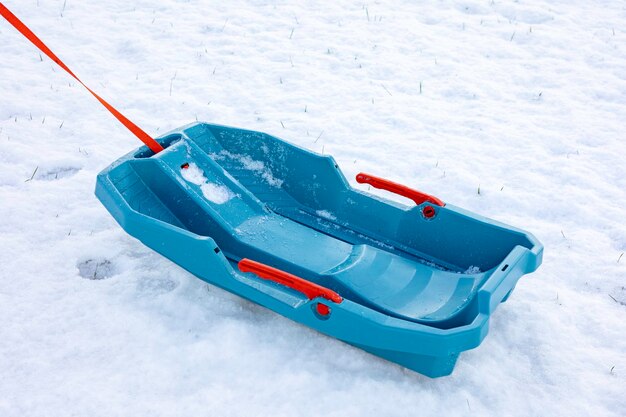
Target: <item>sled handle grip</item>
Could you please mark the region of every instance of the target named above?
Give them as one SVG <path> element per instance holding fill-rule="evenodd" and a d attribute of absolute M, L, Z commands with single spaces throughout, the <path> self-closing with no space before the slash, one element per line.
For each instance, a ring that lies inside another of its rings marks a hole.
<path fill-rule="evenodd" d="M 255 274 L 264 279 L 281 284 L 304 294 L 310 300 L 319 296 L 335 303 L 341 303 L 344 299 L 333 291 L 304 279 L 281 270 L 272 267 L 268 265 L 245 258 L 238 262 L 239 270 L 243 272 L 250 272 Z"/>
<path fill-rule="evenodd" d="M 366 183 L 376 188 L 386 190 L 391 192 L 408 198 L 414 201 L 418 205 L 427 202 L 441 207 L 446 206 L 444 202 L 438 198 L 400 184 L 378 177 L 364 173 L 358 173 L 355 180 L 359 183 Z"/>

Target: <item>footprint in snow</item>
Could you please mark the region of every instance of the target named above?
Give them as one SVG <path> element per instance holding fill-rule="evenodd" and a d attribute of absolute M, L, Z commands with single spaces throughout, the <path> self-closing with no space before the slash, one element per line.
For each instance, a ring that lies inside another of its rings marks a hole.
<path fill-rule="evenodd" d="M 115 270 L 114 266 L 111 261 L 106 259 L 102 260 L 90 259 L 79 263 L 78 262 L 77 266 L 80 276 L 86 279 L 93 280 L 101 280 L 109 278 L 115 275 Z"/>

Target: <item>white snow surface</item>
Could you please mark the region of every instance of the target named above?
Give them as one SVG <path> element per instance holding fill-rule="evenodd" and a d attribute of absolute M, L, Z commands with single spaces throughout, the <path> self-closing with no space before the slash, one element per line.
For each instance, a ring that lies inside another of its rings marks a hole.
<path fill-rule="evenodd" d="M 211 202 L 218 204 L 222 204 L 230 200 L 235 194 L 227 187 L 221 184 L 217 184 L 209 181 L 204 174 L 204 172 L 194 163 L 189 163 L 187 167 L 180 170 L 182 176 L 186 181 L 199 186 L 204 197 Z"/>
<path fill-rule="evenodd" d="M 296 2 L 177 0 L 7 0 L 2 2 L 24 20 L 83 80 L 151 134 L 157 135 L 197 119 L 270 133 L 311 150 L 333 155 L 354 186 L 354 174 L 365 170 L 435 195 L 452 204 L 528 230 L 545 244 L 544 263 L 536 273 L 522 278 L 511 298 L 494 313 L 487 338 L 479 348 L 462 354 L 452 376 L 432 380 L 327 337 L 197 279 L 124 233 L 93 195 L 96 173 L 140 144 L 82 88 L 2 20 L 0 28 L 0 416 L 446 416 L 626 416 L 626 254 L 626 201 L 626 8 L 623 1 L 454 0 L 450 1 Z"/>

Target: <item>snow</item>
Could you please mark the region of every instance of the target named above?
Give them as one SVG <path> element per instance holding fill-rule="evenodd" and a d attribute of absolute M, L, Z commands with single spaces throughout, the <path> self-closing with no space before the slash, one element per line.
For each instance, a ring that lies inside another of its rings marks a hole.
<path fill-rule="evenodd" d="M 181 175 L 186 181 L 199 186 L 204 197 L 211 202 L 218 204 L 224 204 L 234 197 L 234 193 L 229 188 L 224 185 L 211 182 L 207 179 L 202 170 L 194 163 L 189 163 L 187 167 L 181 169 Z"/>
<path fill-rule="evenodd" d="M 254 172 L 258 176 L 259 176 L 272 187 L 280 188 L 284 181 L 276 178 L 271 170 L 267 167 L 263 161 L 254 160 L 248 155 L 235 154 L 222 149 L 218 154 L 212 156 L 218 160 L 226 158 L 233 159 L 239 163 L 243 169 Z"/>
<path fill-rule="evenodd" d="M 481 271 L 479 267 L 475 266 L 471 266 L 463 273 L 468 274 L 476 274 L 481 273 Z"/>
<path fill-rule="evenodd" d="M 353 186 L 355 173 L 364 171 L 421 189 L 453 204 L 533 232 L 546 247 L 543 266 L 534 274 L 523 278 L 508 301 L 497 309 L 482 346 L 462 355 L 452 376 L 433 381 L 322 335 L 200 281 L 126 235 L 92 194 L 97 173 L 139 143 L 81 87 L 4 22 L 0 23 L 0 414 L 4 417 L 58 415 L 375 416 L 436 415 L 457 416 L 622 416 L 626 414 L 626 288 L 626 144 L 626 12 L 623 1 L 458 0 L 449 2 L 291 2 L 180 0 L 135 1 L 109 0 L 7 0 L 2 2 L 22 18 L 83 80 L 151 134 L 160 134 L 196 119 L 264 131 L 320 153 L 333 155 Z M 381 190 L 371 192 L 404 201 Z"/>
<path fill-rule="evenodd" d="M 331 220 L 336 220 L 336 216 L 327 210 L 317 210 L 316 213 L 319 216 L 326 219 Z"/>

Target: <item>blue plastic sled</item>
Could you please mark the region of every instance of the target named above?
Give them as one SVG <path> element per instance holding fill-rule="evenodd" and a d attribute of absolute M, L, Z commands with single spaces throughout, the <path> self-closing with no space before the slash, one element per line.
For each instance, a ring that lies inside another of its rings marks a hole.
<path fill-rule="evenodd" d="M 488 331 L 488 319 L 496 307 L 507 298 L 521 275 L 535 271 L 541 262 L 543 246 L 530 234 L 446 204 L 436 198 L 368 174 L 358 174 L 357 181 L 409 197 L 417 203 L 409 207 L 351 188 L 331 156 L 315 154 L 263 133 L 196 122 L 157 139 L 166 149 L 155 155 L 145 146 L 123 157 L 98 174 L 96 195 L 120 225 L 131 235 L 201 279 L 232 292 L 323 333 L 433 378 L 451 373 L 460 352 L 479 346 Z"/>

